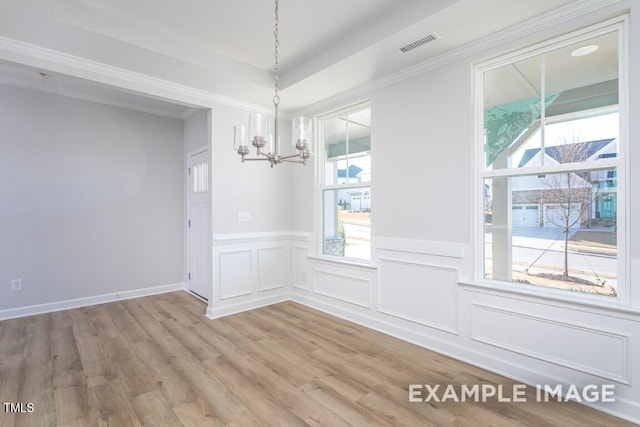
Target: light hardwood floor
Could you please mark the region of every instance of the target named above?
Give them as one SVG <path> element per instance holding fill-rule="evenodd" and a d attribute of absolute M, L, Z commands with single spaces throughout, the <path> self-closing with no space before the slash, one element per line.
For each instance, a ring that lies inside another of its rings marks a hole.
<path fill-rule="evenodd" d="M 7 414 L 0 408 L 0 426 L 206 426 L 210 425 L 251 426 L 319 425 L 388 426 L 605 426 L 633 425 L 575 403 L 535 403 L 530 389 L 528 403 L 498 403 L 495 399 L 485 403 L 411 403 L 408 398 L 408 384 L 472 384 L 484 383 L 512 385 L 512 380 L 291 302 L 283 303 L 215 320 L 204 318 L 205 304 L 183 292 L 173 293 L 0 322 L 0 402 L 33 402 L 33 413 Z"/>

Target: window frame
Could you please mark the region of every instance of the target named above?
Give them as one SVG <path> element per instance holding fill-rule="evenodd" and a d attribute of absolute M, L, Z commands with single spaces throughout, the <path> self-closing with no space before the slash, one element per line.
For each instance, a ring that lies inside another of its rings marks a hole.
<path fill-rule="evenodd" d="M 335 184 L 326 184 L 325 165 L 326 167 L 325 148 L 324 129 L 323 122 L 339 117 L 346 114 L 354 113 L 368 108 L 371 109 L 371 101 L 367 99 L 337 109 L 333 109 L 324 113 L 320 114 L 315 117 L 314 124 L 316 131 L 316 153 L 315 157 L 316 165 L 316 194 L 315 198 L 316 204 L 315 210 L 316 216 L 315 236 L 318 238 L 315 247 L 316 257 L 324 260 L 351 265 L 369 267 L 373 266 L 373 255 L 372 238 L 370 241 L 368 259 L 357 258 L 344 256 L 337 256 L 324 253 L 324 195 L 325 191 L 345 189 L 368 189 L 371 204 L 371 197 L 372 179 L 366 182 Z M 374 228 L 370 223 L 370 231 Z"/>
<path fill-rule="evenodd" d="M 630 210 L 628 183 L 629 157 L 628 153 L 629 139 L 628 91 L 629 61 L 629 15 L 622 15 L 617 17 L 552 38 L 547 40 L 478 62 L 472 65 L 474 90 L 474 167 L 475 171 L 473 179 L 473 245 L 474 251 L 472 284 L 491 289 L 596 306 L 627 306 L 631 305 L 630 262 L 629 252 L 627 244 L 630 240 L 630 229 L 628 222 Z M 618 103 L 619 123 L 618 158 L 600 159 L 597 163 L 576 163 L 527 167 L 526 169 L 514 168 L 487 170 L 485 166 L 484 123 L 484 73 L 512 63 L 556 50 L 595 37 L 618 31 Z M 617 223 L 617 295 L 613 297 L 583 293 L 570 290 L 523 284 L 484 277 L 485 261 L 484 212 L 484 183 L 487 178 L 524 176 L 565 172 L 573 172 L 602 170 L 617 169 L 618 214 Z"/>

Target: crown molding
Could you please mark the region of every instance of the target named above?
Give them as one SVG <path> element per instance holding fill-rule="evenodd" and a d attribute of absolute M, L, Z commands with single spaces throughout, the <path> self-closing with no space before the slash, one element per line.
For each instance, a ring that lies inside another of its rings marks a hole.
<path fill-rule="evenodd" d="M 485 52 L 502 47 L 511 42 L 531 36 L 535 36 L 562 24 L 591 14 L 617 4 L 628 5 L 628 0 L 578 0 L 572 3 L 519 24 L 502 31 L 497 32 L 460 47 L 417 64 L 346 91 L 295 111 L 292 115 L 314 115 L 333 108 L 339 105 L 370 96 L 371 92 L 420 75 L 458 61 L 480 55 Z M 622 8 L 616 12 L 622 14 Z"/>
<path fill-rule="evenodd" d="M 223 105 L 249 111 L 271 112 L 273 110 L 263 106 L 242 101 L 203 90 L 106 64 L 36 45 L 5 37 L 0 36 L 0 60 L 3 60 L 84 79 L 116 87 L 163 100 L 178 103 L 190 107 L 211 108 L 217 105 Z"/>

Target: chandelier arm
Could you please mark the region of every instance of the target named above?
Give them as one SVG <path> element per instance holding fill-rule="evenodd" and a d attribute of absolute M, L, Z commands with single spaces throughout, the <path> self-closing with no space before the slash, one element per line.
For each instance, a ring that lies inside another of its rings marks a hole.
<path fill-rule="evenodd" d="M 272 159 L 267 157 L 263 158 L 255 157 L 246 157 L 245 155 L 244 160 L 245 161 L 269 161 Z"/>
<path fill-rule="evenodd" d="M 281 159 L 284 160 L 290 159 L 293 158 L 300 158 L 300 153 L 296 153 L 298 154 L 294 154 L 285 156 L 281 156 Z"/>

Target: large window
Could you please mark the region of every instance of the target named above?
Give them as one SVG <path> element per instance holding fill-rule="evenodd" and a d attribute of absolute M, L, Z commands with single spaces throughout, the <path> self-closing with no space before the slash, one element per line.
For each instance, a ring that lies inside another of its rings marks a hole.
<path fill-rule="evenodd" d="M 368 106 L 359 107 L 321 118 L 319 127 L 322 153 L 321 159 L 322 223 L 322 251 L 324 255 L 364 260 L 370 260 L 371 191 L 370 187 L 371 173 L 370 110 Z"/>
<path fill-rule="evenodd" d="M 620 244 L 624 234 L 623 198 L 624 178 L 621 101 L 621 56 L 622 24 L 596 30 L 586 35 L 564 37 L 529 51 L 496 60 L 478 67 L 482 90 L 483 150 L 478 188 L 481 193 L 483 256 L 481 272 L 483 278 L 609 296 L 620 296 L 619 280 L 623 270 Z"/>

